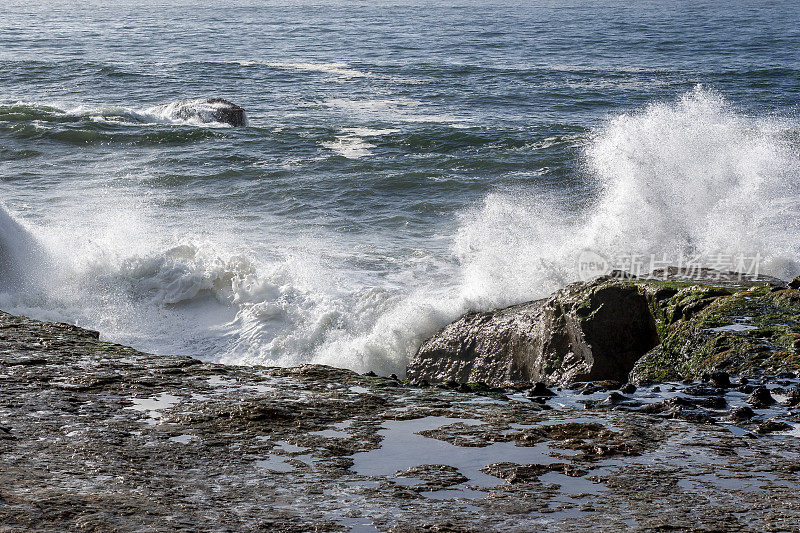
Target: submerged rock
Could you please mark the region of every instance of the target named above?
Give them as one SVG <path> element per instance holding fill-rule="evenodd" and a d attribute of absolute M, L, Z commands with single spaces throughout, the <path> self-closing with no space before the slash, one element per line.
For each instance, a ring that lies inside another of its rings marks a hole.
<path fill-rule="evenodd" d="M 743 421 L 748 420 L 754 417 L 755 413 L 751 407 L 745 406 L 735 408 L 731 409 L 729 413 L 728 418 L 733 421 Z"/>
<path fill-rule="evenodd" d="M 776 400 L 772 396 L 767 388 L 762 386 L 756 388 L 748 398 L 746 401 L 756 409 L 768 407 L 776 403 Z"/>
<path fill-rule="evenodd" d="M 549 397 L 557 395 L 552 391 L 546 387 L 545 383 L 541 382 L 536 382 L 532 388 L 528 392 L 528 396 L 533 397 Z"/>
<path fill-rule="evenodd" d="M 783 421 L 774 419 L 770 419 L 758 425 L 755 431 L 760 434 L 765 434 L 775 432 L 783 431 L 787 431 L 792 429 L 791 425 Z"/>
<path fill-rule="evenodd" d="M 176 102 L 160 107 L 161 113 L 174 120 L 193 121 L 205 124 L 210 123 L 226 124 L 235 127 L 245 126 L 247 121 L 244 109 L 230 101 L 220 98 L 201 99 L 187 100 Z"/>
<path fill-rule="evenodd" d="M 625 402 L 631 399 L 616 391 L 612 391 L 606 399 L 601 403 L 608 405 L 614 405 Z"/>
<path fill-rule="evenodd" d="M 787 406 L 792 407 L 797 406 L 800 402 L 800 387 L 793 387 L 788 393 L 786 403 Z"/>

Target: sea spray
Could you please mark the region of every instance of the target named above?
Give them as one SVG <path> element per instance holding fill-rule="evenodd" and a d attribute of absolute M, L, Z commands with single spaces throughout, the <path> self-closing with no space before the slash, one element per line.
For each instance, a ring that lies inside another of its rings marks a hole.
<path fill-rule="evenodd" d="M 0 293 L 28 293 L 36 291 L 47 277 L 52 266 L 51 259 L 37 240 L 26 227 L 24 223 L 9 214 L 0 203 Z"/>
<path fill-rule="evenodd" d="M 610 121 L 598 134 L 587 150 L 589 171 L 601 184 L 603 191 L 586 230 L 586 244 L 613 255 L 626 252 L 711 255 L 718 254 L 761 253 L 767 260 L 764 269 L 771 274 L 788 278 L 797 269 L 800 247 L 800 159 L 796 140 L 789 136 L 798 125 L 788 119 L 746 116 L 715 92 L 698 87 L 675 102 L 654 104 L 641 113 L 625 114 Z"/>
<path fill-rule="evenodd" d="M 566 282 L 576 280 L 578 256 L 588 248 L 607 258 L 656 256 L 677 262 L 680 257 L 762 256 L 761 272 L 785 278 L 793 277 L 800 268 L 800 160 L 796 138 L 797 124 L 785 118 L 751 117 L 739 112 L 718 93 L 698 87 L 673 102 L 655 103 L 640 111 L 616 116 L 594 132 L 583 153 L 585 175 L 599 192 L 586 208 L 567 207 L 559 198 L 497 193 L 489 195 L 478 210 L 465 214 L 454 247 L 462 265 L 462 292 L 469 299 L 484 308 L 541 297 Z"/>
<path fill-rule="evenodd" d="M 471 209 L 462 210 L 456 232 L 443 236 L 452 242 L 449 256 L 420 252 L 400 258 L 378 253 L 377 259 L 399 265 L 393 274 L 362 276 L 359 251 L 334 231 L 264 237 L 268 242 L 240 242 L 217 233 L 164 235 L 146 203 L 127 206 L 119 202 L 107 216 L 55 228 L 23 225 L 0 210 L 0 246 L 3 256 L 5 310 L 70 321 L 101 330 L 103 337 L 160 353 L 180 352 L 229 363 L 291 365 L 313 362 L 383 373 L 400 372 L 423 339 L 467 310 L 487 309 L 541 297 L 578 277 L 577 259 L 586 248 L 608 257 L 629 254 L 759 253 L 764 259 L 763 272 L 784 277 L 796 275 L 799 247 L 797 123 L 785 118 L 748 116 L 713 91 L 698 88 L 671 102 L 661 102 L 611 118 L 587 136 L 578 166 L 587 189 L 583 201 L 547 188 L 496 188 Z M 45 256 L 56 266 L 45 269 Z"/>

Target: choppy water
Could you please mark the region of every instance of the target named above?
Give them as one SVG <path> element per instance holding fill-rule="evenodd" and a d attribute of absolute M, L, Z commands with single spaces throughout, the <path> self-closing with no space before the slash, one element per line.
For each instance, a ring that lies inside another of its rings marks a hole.
<path fill-rule="evenodd" d="M 3 2 L 0 33 L 0 309 L 97 328 L 107 338 L 157 352 L 181 352 L 229 362 L 280 364 L 319 362 L 361 370 L 398 371 L 424 338 L 467 309 L 491 308 L 541 296 L 578 276 L 576 258 L 586 247 L 610 257 L 626 254 L 762 254 L 762 270 L 785 278 L 800 273 L 800 126 L 800 5 L 796 2 L 546 2 L 539 4 L 457 2 L 394 3 L 378 2 L 128 2 L 123 5 L 12 0 Z M 247 109 L 247 128 L 176 120 L 162 107 L 182 99 L 212 96 L 228 98 Z"/>

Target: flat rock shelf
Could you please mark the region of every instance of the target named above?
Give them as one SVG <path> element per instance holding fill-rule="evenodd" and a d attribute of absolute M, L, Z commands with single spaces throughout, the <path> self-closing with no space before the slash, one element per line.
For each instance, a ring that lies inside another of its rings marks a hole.
<path fill-rule="evenodd" d="M 786 531 L 800 525 L 800 461 L 797 377 L 789 374 L 742 382 L 737 378 L 623 387 L 618 383 L 587 383 L 578 388 L 555 388 L 546 396 L 533 396 L 524 389 L 453 386 L 412 386 L 407 382 L 320 366 L 288 368 L 238 367 L 210 364 L 184 356 L 156 356 L 101 341 L 96 332 L 0 313 L 0 531 L 550 531 L 689 530 Z"/>

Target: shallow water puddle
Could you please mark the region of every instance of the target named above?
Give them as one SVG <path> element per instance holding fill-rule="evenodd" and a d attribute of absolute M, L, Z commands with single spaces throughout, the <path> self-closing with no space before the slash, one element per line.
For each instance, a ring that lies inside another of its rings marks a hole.
<path fill-rule="evenodd" d="M 278 441 L 268 456 L 264 459 L 254 461 L 257 467 L 277 472 L 288 472 L 293 471 L 297 468 L 287 461 L 291 459 L 295 459 L 312 466 L 312 454 L 293 455 L 299 452 L 303 452 L 309 449 L 301 447 L 282 441 Z"/>
<path fill-rule="evenodd" d="M 146 421 L 148 424 L 153 425 L 160 423 L 163 419 L 163 415 L 161 411 L 173 407 L 179 403 L 182 398 L 168 393 L 161 393 L 149 398 L 131 398 L 133 405 L 123 408 L 146 413 L 148 417 Z"/>
<path fill-rule="evenodd" d="M 379 433 L 383 439 L 379 449 L 354 454 L 352 470 L 361 475 L 368 476 L 385 476 L 391 478 L 398 483 L 408 485 L 407 479 L 397 478 L 394 473 L 416 466 L 426 464 L 443 464 L 452 466 L 458 469 L 460 473 L 469 478 L 469 485 L 481 487 L 494 487 L 505 482 L 500 479 L 484 473 L 479 470 L 488 464 L 507 461 L 522 464 L 549 464 L 560 462 L 558 458 L 550 456 L 551 448 L 545 444 L 528 447 L 516 446 L 514 442 L 495 443 L 484 447 L 465 447 L 453 445 L 440 440 L 422 436 L 418 432 L 458 423 L 470 425 L 479 425 L 484 423 L 478 420 L 430 416 L 418 419 L 386 422 Z M 472 495 L 459 490 L 452 490 L 455 498 L 463 494 Z"/>
<path fill-rule="evenodd" d="M 349 533 L 377 533 L 380 531 L 374 525 L 371 519 L 367 518 L 340 518 L 338 521 L 344 526 L 350 528 Z"/>
<path fill-rule="evenodd" d="M 742 332 L 754 330 L 758 330 L 758 327 L 743 323 L 736 323 L 728 325 L 714 328 L 710 328 L 709 331 L 720 332 Z"/>
<path fill-rule="evenodd" d="M 285 461 L 285 459 L 277 456 L 270 455 L 265 459 L 255 461 L 257 467 L 277 472 L 289 472 L 295 470 L 294 466 Z"/>
<path fill-rule="evenodd" d="M 194 435 L 184 434 L 186 435 L 182 435 L 168 438 L 170 441 L 182 444 L 188 444 L 195 440 L 199 440 L 199 437 Z"/>

